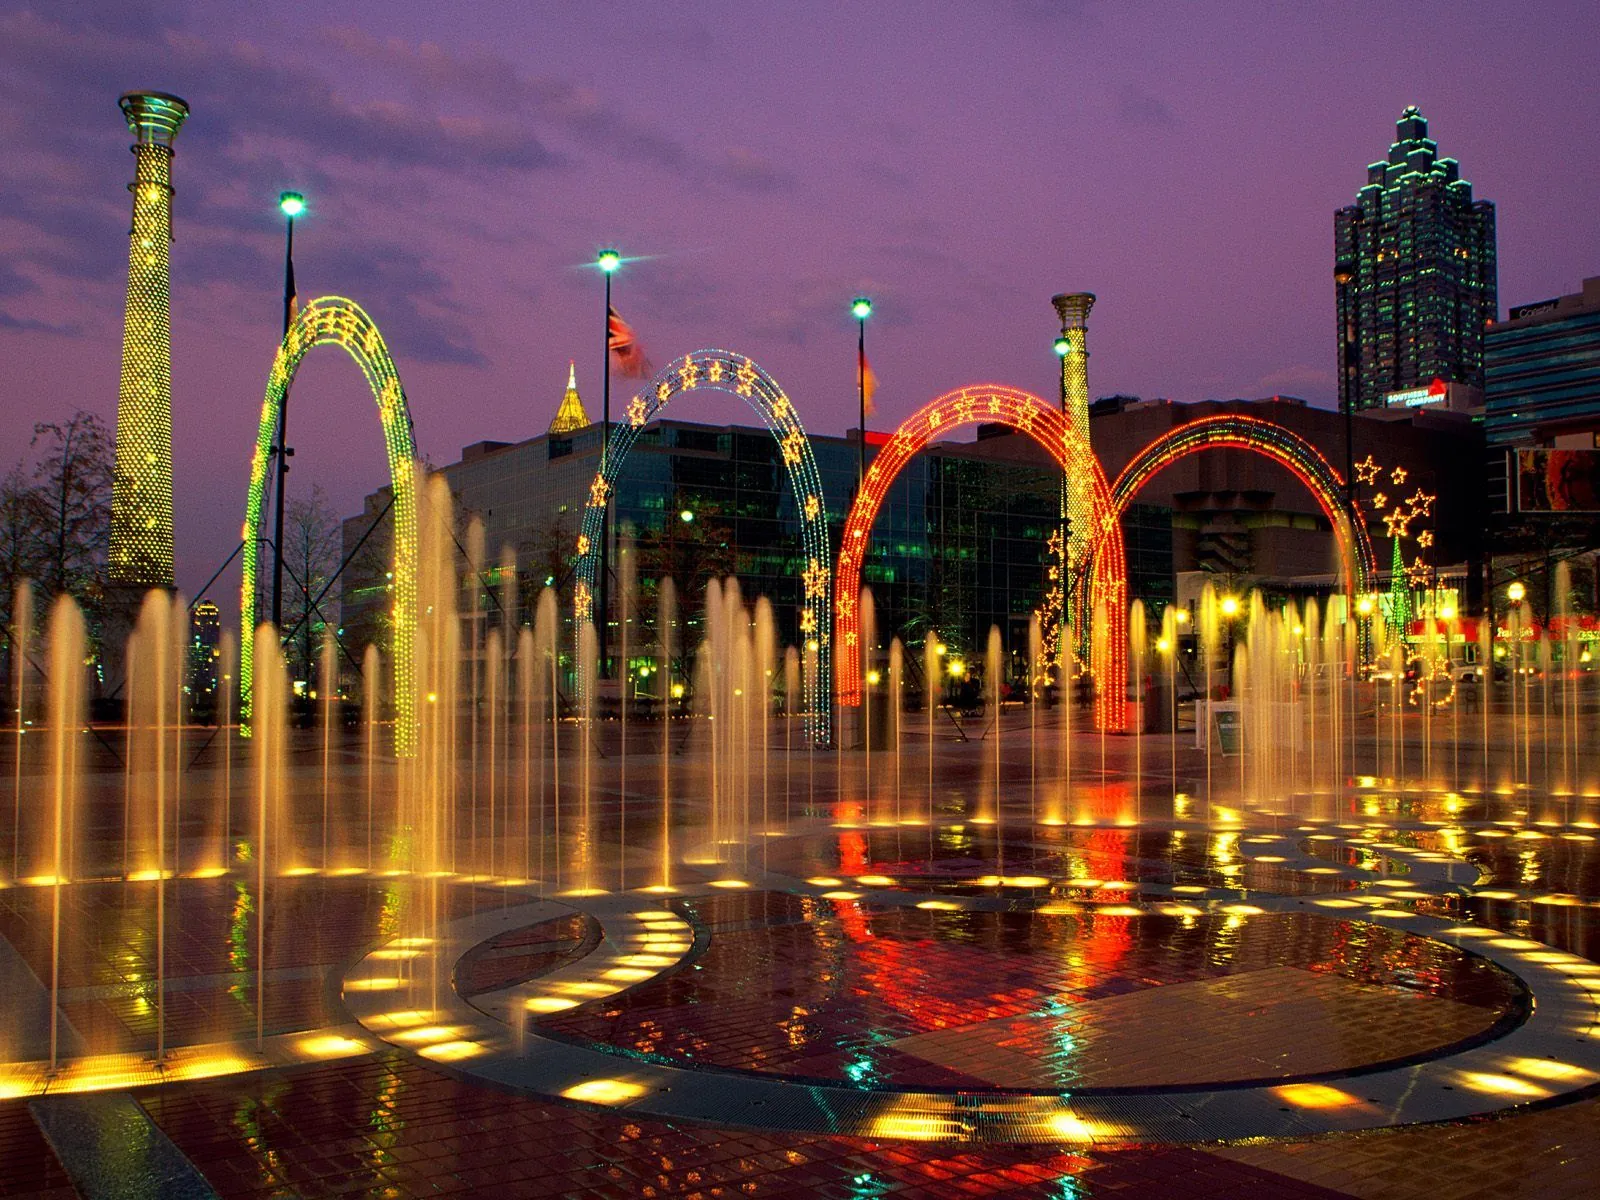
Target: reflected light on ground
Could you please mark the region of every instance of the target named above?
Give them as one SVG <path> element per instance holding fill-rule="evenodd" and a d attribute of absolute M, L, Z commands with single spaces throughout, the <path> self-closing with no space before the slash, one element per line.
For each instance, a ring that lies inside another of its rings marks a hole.
<path fill-rule="evenodd" d="M 617 1079 L 595 1079 L 574 1085 L 562 1091 L 560 1095 L 565 1098 L 586 1103 L 606 1105 L 620 1104 L 642 1095 L 646 1089 L 639 1084 Z"/>
<path fill-rule="evenodd" d="M 1302 1108 L 1329 1109 L 1357 1105 L 1364 1102 L 1349 1093 L 1327 1085 L 1311 1083 L 1298 1083 L 1286 1085 L 1272 1089 L 1275 1094 L 1285 1102 Z"/>

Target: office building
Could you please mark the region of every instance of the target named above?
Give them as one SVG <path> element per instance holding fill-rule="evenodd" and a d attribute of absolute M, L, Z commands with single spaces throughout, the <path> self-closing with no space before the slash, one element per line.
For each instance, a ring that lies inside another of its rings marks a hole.
<path fill-rule="evenodd" d="M 1600 276 L 1584 280 L 1580 293 L 1512 307 L 1506 320 L 1492 326 L 1485 334 L 1486 377 L 1484 427 L 1490 447 L 1539 446 L 1564 449 L 1595 449 L 1600 431 Z"/>
<path fill-rule="evenodd" d="M 1427 136 L 1427 122 L 1415 107 L 1407 107 L 1398 122 L 1396 138 L 1384 160 L 1370 165 L 1356 203 L 1335 213 L 1335 265 L 1339 398 L 1341 409 L 1385 408 L 1391 395 L 1427 388 L 1436 381 L 1483 389 L 1483 333 L 1497 314 L 1495 212 L 1491 202 L 1473 199 L 1471 186 L 1460 174 L 1456 160 L 1439 157 L 1437 143 Z"/>

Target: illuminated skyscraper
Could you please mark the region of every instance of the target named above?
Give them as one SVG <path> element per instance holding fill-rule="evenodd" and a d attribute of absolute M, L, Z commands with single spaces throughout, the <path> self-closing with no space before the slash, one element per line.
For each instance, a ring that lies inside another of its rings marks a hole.
<path fill-rule="evenodd" d="M 1335 213 L 1335 276 L 1337 293 L 1339 394 L 1341 409 L 1383 407 L 1389 394 L 1426 386 L 1436 379 L 1483 388 L 1483 330 L 1497 313 L 1494 204 L 1473 198 L 1470 184 L 1459 176 L 1458 162 L 1437 156 L 1437 143 L 1428 137 L 1426 121 L 1415 106 L 1404 109 L 1386 159 L 1368 166 L 1368 183 L 1359 191 L 1357 203 Z"/>
<path fill-rule="evenodd" d="M 124 336 L 118 397 L 109 558 L 111 583 L 141 587 L 172 586 L 174 578 L 171 382 L 170 262 L 173 141 L 189 112 L 186 102 L 174 96 L 153 92 L 123 94 L 119 102 L 134 140 L 135 170 Z"/>

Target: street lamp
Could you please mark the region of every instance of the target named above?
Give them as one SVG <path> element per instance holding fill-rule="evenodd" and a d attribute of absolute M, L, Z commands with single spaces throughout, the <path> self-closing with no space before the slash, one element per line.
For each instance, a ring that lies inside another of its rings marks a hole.
<path fill-rule="evenodd" d="M 872 311 L 872 301 L 869 297 L 859 296 L 852 301 L 851 312 L 858 324 L 858 396 L 859 414 L 858 437 L 858 496 L 864 488 L 865 468 L 866 366 L 864 343 L 866 321 Z"/>
<path fill-rule="evenodd" d="M 616 249 L 607 248 L 597 252 L 596 263 L 604 277 L 602 430 L 600 453 L 600 472 L 603 479 L 606 475 L 609 454 L 610 360 L 612 345 L 612 278 L 622 264 L 622 257 Z M 610 545 L 611 506 L 608 500 L 602 513 L 602 525 L 600 537 L 600 566 L 598 594 L 597 647 L 599 666 L 602 676 L 606 676 L 609 601 Z"/>
<path fill-rule="evenodd" d="M 272 599 L 272 621 L 281 638 L 283 628 L 282 595 L 286 478 L 288 471 L 287 459 L 293 455 L 293 450 L 287 444 L 287 413 L 289 393 L 287 385 L 280 398 L 275 447 L 277 458 L 274 528 L 274 561 Z M 293 264 L 293 238 L 295 219 L 304 213 L 306 205 L 303 194 L 286 190 L 279 195 L 279 208 L 286 221 L 286 247 L 283 304 L 283 336 L 287 338 L 294 316 L 296 293 Z M 306 617 L 309 627 L 309 611 Z"/>
<path fill-rule="evenodd" d="M 1065 358 L 1070 352 L 1071 344 L 1067 336 L 1063 333 L 1054 340 L 1053 347 L 1055 354 L 1061 358 Z"/>
<path fill-rule="evenodd" d="M 1514 604 L 1519 604 L 1524 600 L 1526 593 L 1525 586 L 1519 581 L 1513 581 L 1509 586 L 1507 591 L 1508 599 Z"/>

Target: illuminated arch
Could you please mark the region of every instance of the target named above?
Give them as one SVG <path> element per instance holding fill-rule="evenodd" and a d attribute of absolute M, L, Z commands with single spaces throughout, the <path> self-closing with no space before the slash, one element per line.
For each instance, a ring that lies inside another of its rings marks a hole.
<path fill-rule="evenodd" d="M 702 350 L 683 356 L 664 368 L 627 406 L 625 421 L 614 426 L 602 469 L 590 485 L 577 546 L 574 599 L 578 622 L 591 620 L 604 514 L 627 456 L 648 422 L 662 411 L 674 396 L 706 388 L 728 392 L 744 399 L 761 418 L 779 446 L 800 515 L 804 559 L 799 629 L 807 642 L 815 641 L 816 678 L 806 680 L 809 731 L 819 744 L 829 741 L 831 723 L 824 680 L 830 679 L 831 640 L 828 619 L 832 574 L 824 495 L 812 447 L 791 401 L 774 379 L 750 359 L 724 350 Z"/>
<path fill-rule="evenodd" d="M 281 405 L 304 356 L 316 345 L 340 345 L 361 368 L 379 408 L 393 494 L 393 626 L 391 655 L 394 673 L 395 749 L 403 757 L 414 753 L 415 703 L 412 675 L 416 621 L 417 519 L 417 462 L 408 405 L 392 356 L 374 322 L 355 302 L 339 297 L 322 297 L 308 304 L 298 314 L 279 347 L 269 376 L 251 469 L 243 536 L 240 676 L 243 714 L 248 716 L 254 668 L 258 558 L 269 459 L 276 434 Z"/>
<path fill-rule="evenodd" d="M 937 438 L 971 423 L 1001 424 L 1026 434 L 1052 455 L 1063 471 L 1088 482 L 1089 490 L 1093 595 L 1096 602 L 1104 601 L 1110 627 L 1105 638 L 1095 639 L 1091 668 L 1097 678 L 1096 723 L 1105 730 L 1122 730 L 1127 722 L 1125 687 L 1127 645 L 1125 556 L 1122 532 L 1105 475 L 1088 444 L 1076 433 L 1060 410 L 1028 392 L 999 385 L 976 385 L 952 391 L 933 400 L 901 424 L 868 469 L 866 483 L 850 511 L 844 529 L 836 582 L 834 632 L 842 651 L 836 667 L 836 691 L 840 705 L 853 706 L 860 703 L 859 604 L 862 568 L 874 520 L 892 482 L 912 457 Z"/>
<path fill-rule="evenodd" d="M 1206 450 L 1225 449 L 1243 450 L 1261 455 L 1287 468 L 1308 488 L 1332 526 L 1339 549 L 1346 593 L 1353 597 L 1367 592 L 1376 570 L 1374 554 L 1362 515 L 1349 501 L 1342 478 L 1316 448 L 1299 435 L 1277 423 L 1242 414 L 1223 414 L 1202 418 L 1174 428 L 1151 442 L 1123 469 L 1112 487 L 1112 499 L 1118 515 L 1153 477 L 1183 457 Z"/>

